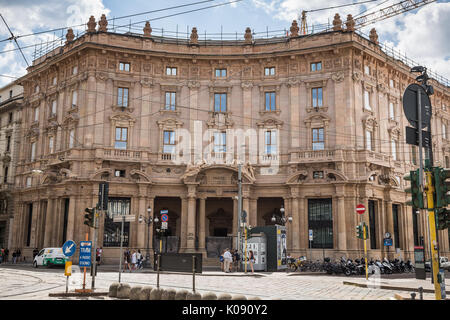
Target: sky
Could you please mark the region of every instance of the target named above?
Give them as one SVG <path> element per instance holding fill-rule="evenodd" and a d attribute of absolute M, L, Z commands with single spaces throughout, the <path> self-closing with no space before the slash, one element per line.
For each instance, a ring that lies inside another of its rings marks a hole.
<path fill-rule="evenodd" d="M 236 32 L 240 39 L 248 26 L 260 36 L 268 31 L 279 30 L 275 34 L 280 35 L 290 28 L 293 19 L 298 19 L 302 10 L 313 10 L 366 1 L 362 0 L 210 0 L 199 4 L 115 20 L 114 25 L 126 25 L 149 20 L 155 33 L 160 33 L 163 29 L 165 35 L 169 35 L 171 31 L 186 32 L 196 26 L 201 40 L 205 32 L 220 38 L 221 31 L 227 37 L 235 38 Z M 47 30 L 85 24 L 92 14 L 98 21 L 102 13 L 107 16 L 110 29 L 113 18 L 199 2 L 203 0 L 136 0 L 132 1 L 114 0 L 49 0 L 45 1 L 27 0 L 0 0 L 0 11 L 23 50 L 26 59 L 30 65 L 35 47 L 62 36 L 61 30 L 54 32 L 27 36 L 31 34 Z M 432 2 L 422 7 L 378 22 L 360 30 L 368 35 L 371 28 L 376 28 L 381 43 L 397 50 L 412 60 L 450 80 L 450 4 L 450 0 Z M 0 88 L 15 79 L 4 76 L 19 77 L 26 74 L 27 64 L 13 41 L 5 40 L 11 36 L 6 26 L 0 19 Z M 401 1 L 399 0 L 379 0 L 355 5 L 306 13 L 309 28 L 314 25 L 316 32 L 319 25 L 331 24 L 335 13 L 339 13 L 343 22 L 349 13 L 355 16 L 370 13 Z M 229 4 L 170 17 L 165 16 L 214 5 L 218 5 L 224 3 Z M 143 23 L 134 26 L 132 31 L 142 33 Z M 73 28 L 75 33 L 85 31 L 85 25 Z M 120 32 L 129 31 L 123 28 Z M 59 40 L 53 44 L 61 44 Z"/>

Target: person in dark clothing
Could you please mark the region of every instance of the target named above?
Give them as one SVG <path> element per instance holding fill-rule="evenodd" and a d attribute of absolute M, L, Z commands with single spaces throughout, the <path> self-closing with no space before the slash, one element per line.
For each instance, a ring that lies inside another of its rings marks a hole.
<path fill-rule="evenodd" d="M 33 261 L 35 257 L 37 254 L 38 256 L 39 251 L 36 247 L 33 251 Z"/>
<path fill-rule="evenodd" d="M 8 262 L 9 250 L 10 249 L 6 248 L 5 251 L 4 261 L 5 263 Z"/>

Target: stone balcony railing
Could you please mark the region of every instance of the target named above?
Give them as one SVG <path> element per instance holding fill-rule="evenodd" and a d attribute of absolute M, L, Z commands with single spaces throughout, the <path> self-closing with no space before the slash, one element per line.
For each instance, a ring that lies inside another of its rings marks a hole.
<path fill-rule="evenodd" d="M 324 150 L 307 150 L 297 151 L 291 152 L 290 157 L 290 162 L 293 163 L 318 162 L 333 161 L 343 161 L 343 157 L 342 150 L 334 150 L 326 149 Z"/>

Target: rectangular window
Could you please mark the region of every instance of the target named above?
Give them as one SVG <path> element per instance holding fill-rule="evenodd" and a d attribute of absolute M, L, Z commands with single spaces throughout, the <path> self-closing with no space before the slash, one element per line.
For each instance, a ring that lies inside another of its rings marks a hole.
<path fill-rule="evenodd" d="M 125 127 L 116 127 L 115 146 L 116 149 L 126 149 L 127 147 L 127 128 Z"/>
<path fill-rule="evenodd" d="M 395 120 L 394 104 L 391 102 L 389 102 L 389 117 L 391 120 Z"/>
<path fill-rule="evenodd" d="M 177 74 L 177 68 L 175 67 L 166 67 L 166 75 L 172 76 L 176 76 Z"/>
<path fill-rule="evenodd" d="M 391 140 L 391 149 L 393 160 L 397 160 L 397 144 L 396 140 Z"/>
<path fill-rule="evenodd" d="M 9 93 L 9 98 L 11 99 L 13 96 L 13 90 L 10 90 Z"/>
<path fill-rule="evenodd" d="M 125 177 L 125 170 L 115 170 L 115 177 Z"/>
<path fill-rule="evenodd" d="M 227 94 L 225 93 L 215 93 L 214 96 L 214 111 L 217 112 L 226 112 L 227 110 Z"/>
<path fill-rule="evenodd" d="M 122 223 L 113 221 L 114 217 L 118 217 L 130 214 L 131 204 L 131 198 L 114 198 L 110 197 L 108 200 L 108 207 L 107 214 L 105 214 L 104 228 L 103 245 L 105 247 L 120 247 L 121 241 L 121 229 Z M 122 245 L 126 248 L 129 244 L 130 222 L 124 222 L 124 226 L 123 241 Z"/>
<path fill-rule="evenodd" d="M 276 93 L 274 92 L 266 92 L 265 95 L 265 110 L 268 111 L 275 111 L 276 109 Z"/>
<path fill-rule="evenodd" d="M 370 66 L 366 66 L 368 65 L 364 66 L 364 73 L 368 75 L 370 75 Z"/>
<path fill-rule="evenodd" d="M 31 177 L 27 177 L 26 180 L 26 187 L 31 187 L 32 185 L 32 178 Z"/>
<path fill-rule="evenodd" d="M 322 66 L 321 62 L 315 62 L 310 64 L 310 71 L 313 72 L 320 71 L 322 70 Z"/>
<path fill-rule="evenodd" d="M 215 132 L 214 135 L 214 153 L 225 153 L 226 151 L 226 132 Z"/>
<path fill-rule="evenodd" d="M 370 95 L 368 91 L 364 90 L 364 108 L 370 110 L 371 110 L 370 101 Z"/>
<path fill-rule="evenodd" d="M 9 152 L 10 150 L 11 136 L 7 136 L 6 139 L 6 151 Z"/>
<path fill-rule="evenodd" d="M 227 69 L 215 69 L 215 77 L 226 77 L 227 75 Z"/>
<path fill-rule="evenodd" d="M 165 109 L 168 110 L 175 110 L 176 102 L 176 92 L 166 92 L 165 95 Z"/>
<path fill-rule="evenodd" d="M 118 90 L 118 96 L 117 105 L 123 107 L 127 107 L 128 105 L 128 88 L 123 88 L 119 87 Z"/>
<path fill-rule="evenodd" d="M 69 148 L 73 148 L 74 147 L 75 131 L 76 130 L 72 129 L 69 132 Z"/>
<path fill-rule="evenodd" d="M 313 150 L 324 150 L 324 129 L 322 128 L 315 128 L 313 129 L 312 130 L 312 146 Z"/>
<path fill-rule="evenodd" d="M 332 206 L 332 199 L 308 199 L 308 229 L 313 230 L 313 239 L 311 242 L 311 248 L 332 249 L 333 247 L 333 229 Z"/>
<path fill-rule="evenodd" d="M 312 88 L 312 106 L 315 107 L 322 107 L 323 105 L 323 90 L 320 86 L 319 88 Z"/>
<path fill-rule="evenodd" d="M 49 137 L 49 141 L 48 148 L 49 153 L 53 153 L 54 151 L 54 137 L 50 136 L 52 137 Z"/>
<path fill-rule="evenodd" d="M 31 143 L 31 156 L 30 160 L 33 161 L 35 160 L 36 154 L 36 142 L 32 142 L 34 143 Z"/>
<path fill-rule="evenodd" d="M 394 81 L 395 80 L 391 79 L 389 81 L 389 86 L 392 88 L 394 88 Z"/>
<path fill-rule="evenodd" d="M 8 124 L 11 124 L 13 121 L 13 114 L 11 111 L 8 116 Z"/>
<path fill-rule="evenodd" d="M 78 69 L 77 66 L 74 66 L 72 70 L 72 74 L 74 75 L 77 74 Z"/>
<path fill-rule="evenodd" d="M 168 154 L 174 154 L 175 152 L 175 132 L 170 130 L 166 130 L 168 131 L 164 131 L 163 136 L 163 153 Z"/>
<path fill-rule="evenodd" d="M 275 74 L 275 67 L 265 67 L 265 76 L 274 76 Z"/>
<path fill-rule="evenodd" d="M 394 242 L 395 248 L 401 248 L 400 243 L 399 223 L 398 219 L 399 213 L 399 205 L 395 204 L 393 204 L 392 207 L 393 218 L 394 236 Z"/>
<path fill-rule="evenodd" d="M 442 124 L 442 135 L 443 139 L 447 140 L 445 139 L 447 139 L 446 128 L 447 128 L 445 124 Z"/>
<path fill-rule="evenodd" d="M 366 150 L 373 151 L 372 142 L 372 132 L 367 130 L 366 131 Z"/>
<path fill-rule="evenodd" d="M 119 69 L 120 71 L 124 71 L 129 72 L 130 70 L 130 63 L 120 62 L 119 65 Z"/>
<path fill-rule="evenodd" d="M 73 91 L 72 94 L 72 107 L 76 107 L 77 103 L 77 91 Z"/>
<path fill-rule="evenodd" d="M 34 121 L 39 121 L 39 109 L 37 106 L 34 110 Z"/>
<path fill-rule="evenodd" d="M 56 115 L 57 105 L 57 101 L 55 100 L 52 101 L 51 112 L 51 116 L 52 116 Z"/>
<path fill-rule="evenodd" d="M 369 233 L 370 245 L 371 249 L 375 249 L 377 248 L 376 235 L 376 205 L 374 200 L 370 200 L 368 201 L 369 221 Z"/>
<path fill-rule="evenodd" d="M 270 130 L 269 130 L 265 132 L 265 154 L 271 154 L 273 155 L 277 153 L 277 140 L 276 131 Z"/>
<path fill-rule="evenodd" d="M 56 85 L 57 83 L 57 77 L 53 77 L 52 84 L 52 85 Z"/>
<path fill-rule="evenodd" d="M 9 168 L 10 167 L 6 166 L 4 168 L 4 183 L 7 183 L 8 181 L 8 174 Z"/>
<path fill-rule="evenodd" d="M 324 174 L 323 171 L 313 171 L 313 179 L 322 179 L 324 178 Z"/>

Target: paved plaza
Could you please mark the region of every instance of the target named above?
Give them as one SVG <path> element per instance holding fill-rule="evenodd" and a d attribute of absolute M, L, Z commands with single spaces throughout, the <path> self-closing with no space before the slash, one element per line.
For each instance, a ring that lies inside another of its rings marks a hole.
<path fill-rule="evenodd" d="M 395 294 L 409 295 L 410 291 L 404 291 L 381 289 L 377 285 L 390 285 L 398 287 L 417 288 L 421 286 L 425 289 L 433 289 L 430 280 L 417 280 L 413 278 L 391 279 L 379 279 L 371 282 L 374 286 L 367 288 L 344 284 L 344 282 L 367 283 L 363 277 L 354 277 L 319 275 L 305 275 L 298 273 L 261 273 L 249 274 L 239 273 L 225 274 L 218 272 L 207 271 L 196 275 L 195 280 L 196 291 L 203 293 L 210 291 L 216 293 L 242 294 L 248 297 L 256 296 L 262 299 L 303 300 L 390 300 L 395 299 Z M 66 291 L 66 279 L 63 269 L 53 268 L 49 269 L 45 268 L 34 269 L 28 266 L 16 266 L 0 265 L 0 279 L 2 286 L 0 293 L 0 300 L 18 299 L 23 300 L 80 299 L 78 298 L 65 298 L 49 297 L 49 293 L 61 293 Z M 160 278 L 160 287 L 165 288 L 183 289 L 192 290 L 193 278 L 192 274 L 161 273 Z M 157 280 L 157 273 L 137 271 L 132 273 L 127 272 L 121 274 L 121 282 L 127 283 L 131 285 L 149 285 L 156 286 Z M 112 282 L 118 282 L 119 272 L 99 270 L 95 282 L 97 291 L 107 291 Z M 69 292 L 81 287 L 83 275 L 74 271 L 69 283 Z M 91 277 L 87 273 L 86 278 L 86 288 L 91 288 Z M 434 299 L 434 293 L 424 293 L 424 299 Z M 88 299 L 111 299 L 103 295 L 103 297 L 91 297 Z"/>

